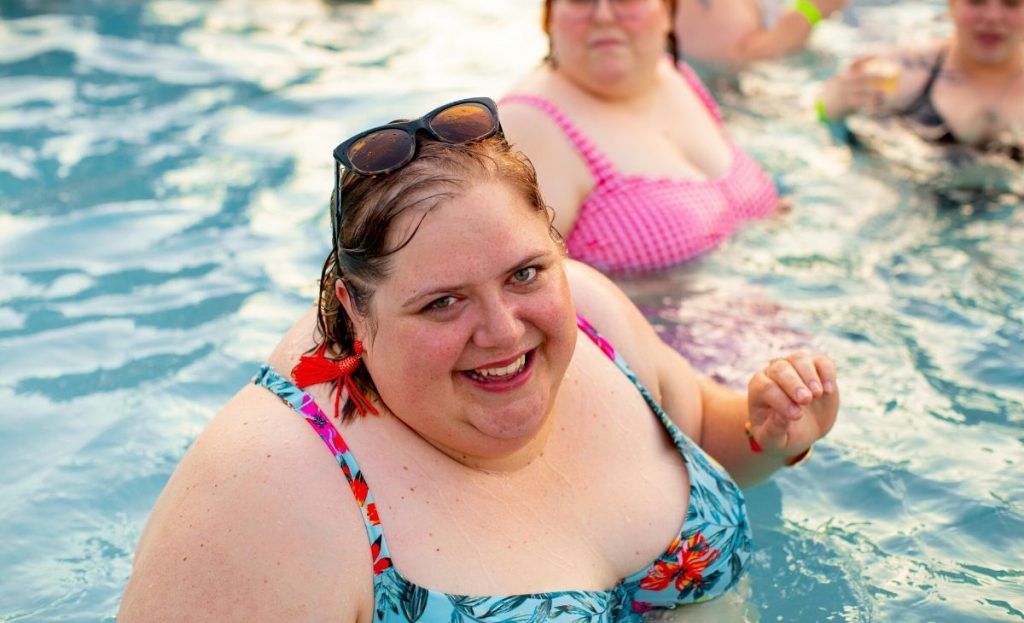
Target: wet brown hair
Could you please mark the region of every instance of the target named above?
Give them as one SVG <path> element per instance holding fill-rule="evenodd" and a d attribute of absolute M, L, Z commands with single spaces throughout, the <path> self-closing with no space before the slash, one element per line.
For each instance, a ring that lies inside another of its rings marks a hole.
<path fill-rule="evenodd" d="M 669 33 L 666 48 L 671 53 L 674 61 L 678 62 L 681 58 L 677 37 L 675 33 L 675 16 L 677 5 L 677 0 L 663 0 L 668 4 L 670 17 L 672 26 Z M 550 34 L 550 11 L 554 0 L 545 0 L 542 12 L 541 23 L 543 30 L 548 36 L 548 54 L 544 61 L 553 62 L 552 48 Z"/>
<path fill-rule="evenodd" d="M 311 352 L 326 342 L 330 356 L 341 358 L 353 352 L 354 329 L 352 321 L 336 295 L 335 284 L 341 279 L 355 312 L 366 318 L 371 331 L 375 331 L 375 324 L 369 310 L 375 287 L 390 274 L 392 256 L 408 244 L 418 231 L 419 224 L 428 212 L 479 182 L 497 181 L 506 185 L 536 211 L 546 214 L 553 239 L 562 245 L 562 239 L 551 225 L 552 215 L 541 196 L 533 166 L 522 153 L 512 149 L 500 133 L 479 142 L 457 145 L 417 136 L 417 155 L 408 165 L 391 173 L 374 176 L 363 176 L 346 170 L 341 177 L 343 221 L 334 228 L 338 233 L 331 252 L 324 262 L 320 283 L 316 344 Z M 392 226 L 399 216 L 412 209 L 422 209 L 419 219 L 406 239 L 396 242 L 388 237 Z M 367 397 L 379 397 L 376 387 L 365 366 L 360 366 L 352 375 L 352 380 Z M 356 406 L 348 400 L 342 411 L 343 420 L 351 418 Z"/>

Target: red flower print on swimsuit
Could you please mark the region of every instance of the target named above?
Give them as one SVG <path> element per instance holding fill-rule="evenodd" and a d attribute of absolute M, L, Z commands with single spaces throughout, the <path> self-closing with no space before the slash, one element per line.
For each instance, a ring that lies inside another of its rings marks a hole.
<path fill-rule="evenodd" d="M 364 508 L 368 493 L 368 487 L 360 472 L 358 473 L 355 478 L 350 481 L 350 486 L 360 508 Z"/>
<path fill-rule="evenodd" d="M 379 575 L 392 566 L 390 558 L 386 556 L 381 558 L 381 546 L 382 538 L 378 537 L 376 541 L 371 546 L 372 557 L 374 561 L 373 566 L 373 572 L 375 576 Z"/>
<path fill-rule="evenodd" d="M 633 612 L 640 614 L 645 614 L 652 611 L 654 608 L 653 604 L 647 602 L 639 601 L 634 601 L 632 604 L 632 608 Z"/>
<path fill-rule="evenodd" d="M 669 586 L 674 581 L 676 590 L 689 592 L 689 589 L 698 588 L 704 583 L 704 573 L 708 565 L 719 557 L 719 551 L 709 547 L 703 535 L 697 532 L 685 542 L 678 538 L 673 543 L 668 554 L 669 560 L 658 560 L 647 576 L 640 581 L 640 589 L 659 591 Z"/>
<path fill-rule="evenodd" d="M 375 503 L 370 502 L 365 509 L 366 516 L 372 525 L 379 525 L 380 523 L 379 515 L 378 515 Z"/>

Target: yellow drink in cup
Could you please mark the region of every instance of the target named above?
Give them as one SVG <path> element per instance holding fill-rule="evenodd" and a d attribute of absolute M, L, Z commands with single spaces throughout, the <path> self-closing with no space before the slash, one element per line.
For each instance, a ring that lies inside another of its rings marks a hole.
<path fill-rule="evenodd" d="M 902 71 L 902 66 L 897 62 L 891 60 L 874 58 L 868 60 L 863 64 L 862 69 L 864 73 L 872 78 L 871 83 L 874 87 L 890 95 L 894 93 L 897 89 Z"/>

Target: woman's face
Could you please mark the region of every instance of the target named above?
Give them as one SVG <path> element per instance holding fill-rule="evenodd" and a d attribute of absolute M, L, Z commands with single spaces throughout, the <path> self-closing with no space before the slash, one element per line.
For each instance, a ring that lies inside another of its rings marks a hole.
<path fill-rule="evenodd" d="M 666 0 L 553 0 L 550 9 L 548 27 L 554 57 L 559 69 L 596 85 L 614 83 L 641 72 L 652 71 L 664 53 L 670 26 L 670 11 Z"/>
<path fill-rule="evenodd" d="M 385 404 L 394 414 L 425 439 L 457 460 L 481 463 L 510 456 L 538 437 L 546 422 L 575 345 L 576 325 L 560 247 L 549 236 L 547 214 L 534 210 L 505 184 L 494 182 L 477 183 L 425 214 L 418 210 L 399 217 L 391 229 L 396 241 L 403 240 L 420 223 L 409 244 L 394 255 L 390 274 L 376 289 L 369 309 L 376 325 L 368 332 L 365 320 L 356 319 L 356 333 L 366 346 L 364 360 Z"/>
<path fill-rule="evenodd" d="M 1024 0 L 950 0 L 950 14 L 956 30 L 958 43 L 975 62 L 986 64 L 1012 63 L 1018 61 L 1024 47 Z"/>

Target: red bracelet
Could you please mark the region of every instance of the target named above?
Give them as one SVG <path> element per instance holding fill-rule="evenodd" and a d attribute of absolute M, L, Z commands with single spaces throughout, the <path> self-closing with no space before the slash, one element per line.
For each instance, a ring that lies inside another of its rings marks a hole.
<path fill-rule="evenodd" d="M 752 431 L 752 425 L 750 421 L 746 421 L 744 426 L 746 435 L 751 449 L 754 453 L 760 453 L 764 450 L 762 448 L 755 438 Z"/>
<path fill-rule="evenodd" d="M 793 467 L 807 461 L 811 457 L 813 450 L 813 445 L 805 450 L 785 460 L 784 465 L 788 467 Z"/>
<path fill-rule="evenodd" d="M 791 457 L 785 458 L 784 465 L 788 467 L 792 467 L 800 464 L 806 461 L 811 457 L 813 450 L 812 446 L 799 453 Z M 763 452 L 762 446 L 758 443 L 753 434 L 751 421 L 745 421 L 744 429 L 752 452 L 757 453 Z"/>

